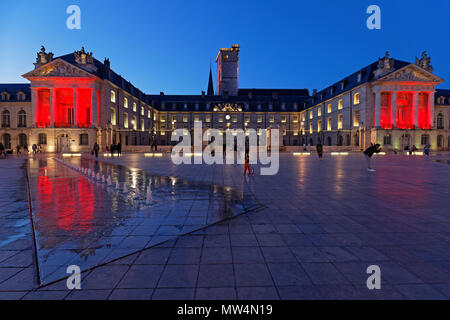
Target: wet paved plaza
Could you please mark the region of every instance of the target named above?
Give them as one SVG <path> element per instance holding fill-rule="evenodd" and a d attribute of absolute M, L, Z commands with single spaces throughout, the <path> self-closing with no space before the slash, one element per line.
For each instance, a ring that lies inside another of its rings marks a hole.
<path fill-rule="evenodd" d="M 367 173 L 361 154 L 338 157 L 327 156 L 322 162 L 314 157 L 295 157 L 290 154 L 280 154 L 280 172 L 275 176 L 242 177 L 242 166 L 173 165 L 168 155 L 161 158 L 146 158 L 142 155 L 134 154 L 98 162 L 75 158 L 66 161 L 74 165 L 88 168 L 112 178 L 112 186 L 89 179 L 72 169 L 46 157 L 28 161 L 16 159 L 0 161 L 1 202 L 0 231 L 0 299 L 315 299 L 450 299 L 450 211 L 448 207 L 450 167 L 447 163 L 449 155 L 434 156 L 436 162 L 419 157 L 395 156 L 380 156 L 374 159 L 375 173 Z M 77 264 L 87 271 L 82 274 L 82 291 L 68 291 L 62 281 L 36 289 L 37 268 L 42 285 L 62 277 L 68 263 Z M 24 171 L 25 164 L 29 173 L 37 252 L 34 257 Z M 368 265 L 378 265 L 381 269 L 381 290 L 367 290 Z M 146 201 L 147 186 L 152 188 L 152 202 Z M 223 219 L 228 220 L 208 226 Z M 118 190 L 115 181 L 120 181 Z"/>

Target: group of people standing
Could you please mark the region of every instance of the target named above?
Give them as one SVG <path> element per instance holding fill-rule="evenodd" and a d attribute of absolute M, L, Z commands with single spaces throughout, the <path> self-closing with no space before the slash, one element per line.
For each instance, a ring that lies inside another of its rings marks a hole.
<path fill-rule="evenodd" d="M 107 146 L 107 152 L 108 150 L 113 156 L 115 153 L 119 156 L 121 156 L 122 152 L 122 146 L 120 142 L 117 144 L 113 144 L 109 147 L 109 151 L 108 148 Z"/>

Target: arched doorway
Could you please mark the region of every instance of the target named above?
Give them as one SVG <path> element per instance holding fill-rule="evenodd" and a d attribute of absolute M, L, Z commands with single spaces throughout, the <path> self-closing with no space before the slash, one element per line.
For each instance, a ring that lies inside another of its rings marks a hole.
<path fill-rule="evenodd" d="M 56 140 L 57 144 L 56 151 L 59 153 L 68 152 L 69 150 L 69 138 L 68 134 L 63 133 L 58 135 Z"/>
<path fill-rule="evenodd" d="M 3 144 L 6 150 L 7 149 L 11 149 L 11 136 L 8 134 L 4 134 L 3 137 Z"/>

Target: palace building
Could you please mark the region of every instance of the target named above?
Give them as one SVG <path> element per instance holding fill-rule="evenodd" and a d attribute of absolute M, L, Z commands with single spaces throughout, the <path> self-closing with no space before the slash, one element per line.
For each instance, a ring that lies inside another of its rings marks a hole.
<path fill-rule="evenodd" d="M 443 80 L 434 74 L 428 56 L 424 53 L 412 63 L 391 58 L 388 53 L 382 58 L 320 91 L 304 89 L 244 89 L 239 87 L 239 45 L 234 45 L 230 48 L 220 49 L 217 59 L 217 86 L 215 91 L 211 69 L 207 90 L 198 95 L 145 94 L 111 69 L 109 58 L 102 63 L 83 49 L 55 58 L 53 53 L 47 53 L 44 47 L 38 52 L 34 70 L 22 75 L 30 84 L 0 84 L 0 113 L 1 117 L 0 140 L 8 150 L 39 143 L 45 152 L 89 152 L 97 141 L 104 151 L 107 146 L 121 142 L 124 151 L 139 151 L 147 149 L 153 139 L 160 145 L 171 145 L 172 131 L 180 128 L 193 129 L 195 121 L 202 121 L 204 127 L 218 129 L 224 132 L 229 129 L 279 129 L 285 147 L 315 144 L 320 140 L 324 145 L 358 150 L 366 147 L 371 143 L 379 143 L 386 149 L 401 149 L 415 144 L 419 149 L 430 142 L 433 150 L 448 150 L 450 146 L 450 90 L 435 89 Z"/>

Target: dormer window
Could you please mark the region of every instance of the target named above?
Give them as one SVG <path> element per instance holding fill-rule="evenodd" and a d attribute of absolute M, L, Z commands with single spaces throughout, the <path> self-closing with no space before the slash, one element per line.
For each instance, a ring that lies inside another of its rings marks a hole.
<path fill-rule="evenodd" d="M 17 93 L 17 100 L 20 101 L 24 101 L 25 99 L 25 94 L 21 92 Z"/>
<path fill-rule="evenodd" d="M 1 92 L 1 100 L 5 101 L 9 100 L 9 94 L 7 92 L 3 92 L 2 94 Z"/>
<path fill-rule="evenodd" d="M 284 104 L 281 105 L 281 110 L 284 111 L 286 110 L 286 105 Z"/>
<path fill-rule="evenodd" d="M 261 111 L 261 104 L 258 104 L 257 106 L 257 110 L 260 111 Z"/>
<path fill-rule="evenodd" d="M 345 82 L 343 82 L 345 81 L 341 82 L 341 90 L 344 90 L 345 86 Z"/>
<path fill-rule="evenodd" d="M 445 102 L 445 97 L 442 96 L 438 98 L 438 104 L 444 104 Z"/>
<path fill-rule="evenodd" d="M 360 71 L 357 75 L 357 81 L 358 83 L 361 82 L 362 78 L 362 74 Z"/>
<path fill-rule="evenodd" d="M 334 93 L 334 87 L 331 87 L 330 90 L 330 94 L 333 95 Z"/>

